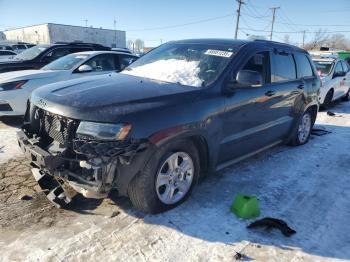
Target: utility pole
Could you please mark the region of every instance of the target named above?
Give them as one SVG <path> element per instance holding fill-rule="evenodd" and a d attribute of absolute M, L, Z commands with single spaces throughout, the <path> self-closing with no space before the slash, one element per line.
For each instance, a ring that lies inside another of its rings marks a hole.
<path fill-rule="evenodd" d="M 306 29 L 305 31 L 304 29 L 303 33 L 302 44 L 303 49 L 304 48 L 305 38 Z"/>
<path fill-rule="evenodd" d="M 87 29 L 88 24 L 88 20 L 86 19 L 82 21 L 85 21 L 85 26 Z"/>
<path fill-rule="evenodd" d="M 275 13 L 277 9 L 280 9 L 280 7 L 271 7 L 273 8 L 269 8 L 272 10 L 273 14 L 271 26 L 270 39 L 271 41 L 272 39 L 273 31 L 275 19 Z"/>
<path fill-rule="evenodd" d="M 117 47 L 117 37 L 116 24 L 116 19 L 114 19 L 114 26 L 115 40 L 115 47 Z"/>
<path fill-rule="evenodd" d="M 241 5 L 244 4 L 243 0 L 236 0 L 238 3 L 237 15 L 236 22 L 235 35 L 235 39 L 237 39 L 239 24 L 240 15 L 241 9 Z"/>

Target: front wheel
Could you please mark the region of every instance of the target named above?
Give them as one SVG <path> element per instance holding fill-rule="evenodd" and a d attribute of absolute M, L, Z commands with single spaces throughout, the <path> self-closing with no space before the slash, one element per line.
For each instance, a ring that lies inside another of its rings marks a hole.
<path fill-rule="evenodd" d="M 289 144 L 293 145 L 294 146 L 302 145 L 308 142 L 311 132 L 313 124 L 313 116 L 310 109 L 309 111 L 306 111 L 298 122 L 297 128 L 296 128 Z"/>
<path fill-rule="evenodd" d="M 197 149 L 191 141 L 183 140 L 178 140 L 167 144 L 158 149 L 144 168 L 131 182 L 128 189 L 128 193 L 131 201 L 136 208 L 147 213 L 158 213 L 172 208 L 182 203 L 189 195 L 199 175 L 199 158 Z"/>

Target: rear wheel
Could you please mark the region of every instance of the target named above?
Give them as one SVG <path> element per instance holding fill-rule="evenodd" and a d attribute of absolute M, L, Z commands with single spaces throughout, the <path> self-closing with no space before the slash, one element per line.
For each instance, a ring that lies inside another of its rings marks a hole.
<path fill-rule="evenodd" d="M 296 127 L 293 135 L 289 144 L 293 145 L 294 146 L 302 145 L 308 142 L 311 132 L 313 124 L 313 120 L 314 116 L 313 115 L 312 110 L 307 110 L 309 111 L 306 111 L 298 122 L 297 127 Z"/>
<path fill-rule="evenodd" d="M 199 174 L 199 158 L 197 149 L 191 141 L 183 140 L 178 140 L 163 146 L 156 152 L 143 170 L 130 183 L 128 191 L 130 199 L 135 207 L 140 210 L 147 213 L 156 213 L 170 209 L 182 203 L 188 197 Z"/>

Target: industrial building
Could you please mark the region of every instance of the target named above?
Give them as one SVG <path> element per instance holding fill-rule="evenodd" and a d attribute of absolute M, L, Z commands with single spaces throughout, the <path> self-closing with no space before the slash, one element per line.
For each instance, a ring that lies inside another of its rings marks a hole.
<path fill-rule="evenodd" d="M 25 42 L 37 44 L 50 44 L 58 42 L 71 42 L 78 41 L 101 44 L 110 47 L 126 47 L 126 31 L 97 28 L 67 25 L 51 23 L 45 23 L 47 24 L 42 24 L 8 30 L 2 32 L 6 40 L 9 41 Z"/>

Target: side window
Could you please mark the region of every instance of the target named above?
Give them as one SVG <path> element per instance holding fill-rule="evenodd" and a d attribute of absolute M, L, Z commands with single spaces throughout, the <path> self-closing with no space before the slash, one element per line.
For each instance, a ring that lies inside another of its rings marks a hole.
<path fill-rule="evenodd" d="M 255 71 L 260 73 L 263 79 L 263 84 L 270 83 L 270 69 L 269 56 L 269 52 L 259 52 L 249 59 L 247 63 L 245 64 L 241 70 L 248 70 Z"/>
<path fill-rule="evenodd" d="M 117 69 L 115 69 L 115 65 L 114 56 L 111 54 L 101 54 L 103 55 L 98 55 L 92 58 L 85 63 L 85 65 L 89 65 L 93 70 L 94 71 L 112 71 Z"/>
<path fill-rule="evenodd" d="M 121 71 L 135 61 L 137 58 L 133 56 L 121 55 L 119 55 L 119 57 L 120 71 Z"/>
<path fill-rule="evenodd" d="M 348 64 L 344 61 L 341 61 L 343 68 L 344 72 L 346 72 L 346 73 L 350 71 Z"/>
<path fill-rule="evenodd" d="M 297 67 L 297 76 L 298 78 L 307 77 L 313 76 L 313 71 L 309 60 L 305 54 L 299 53 L 295 53 L 294 56 L 296 61 Z"/>
<path fill-rule="evenodd" d="M 84 47 L 72 47 L 74 48 L 70 48 L 70 53 L 74 53 L 88 51 L 92 51 L 92 48 Z"/>
<path fill-rule="evenodd" d="M 340 73 L 340 75 L 343 71 L 343 69 L 341 63 L 342 62 L 337 62 L 336 66 L 335 67 L 334 73 L 336 74 Z"/>
<path fill-rule="evenodd" d="M 51 62 L 70 53 L 70 49 L 68 48 L 58 48 L 54 49 L 49 52 L 44 56 L 43 61 L 47 62 Z"/>
<path fill-rule="evenodd" d="M 283 53 L 272 53 L 273 68 L 272 73 L 272 82 L 278 82 L 282 81 L 295 80 L 296 78 L 296 74 L 295 63 L 293 58 L 291 54 L 286 53 L 282 52 Z"/>
<path fill-rule="evenodd" d="M 18 50 L 22 50 L 26 49 L 26 46 L 24 45 L 13 45 L 13 49 Z"/>

